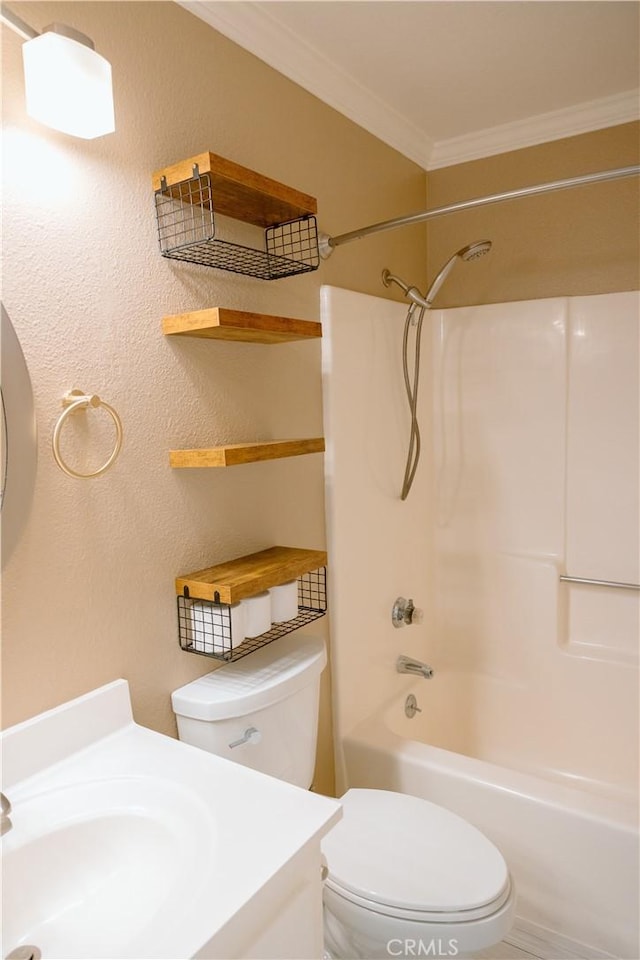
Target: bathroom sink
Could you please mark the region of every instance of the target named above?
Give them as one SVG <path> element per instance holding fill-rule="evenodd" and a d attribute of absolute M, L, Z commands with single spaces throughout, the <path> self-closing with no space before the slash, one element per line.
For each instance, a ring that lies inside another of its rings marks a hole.
<path fill-rule="evenodd" d="M 133 723 L 127 682 L 118 681 L 3 732 L 3 792 L 11 802 L 10 827 L 2 836 L 2 960 L 29 944 L 43 960 L 210 958 L 268 956 L 313 956 L 316 946 L 305 939 L 314 928 L 314 916 L 320 916 L 320 839 L 340 817 L 340 805 L 151 731 Z M 278 928 L 277 920 L 306 884 L 308 915 L 297 905 L 295 915 Z M 301 941 L 291 937 L 291 953 L 278 952 L 285 929 L 285 942 L 298 923 Z M 269 936 L 279 941 L 269 954 Z M 313 935 L 321 941 L 321 926 Z"/>
<path fill-rule="evenodd" d="M 113 781 L 96 781 L 45 791 L 14 807 L 12 831 L 4 837 L 3 888 L 3 943 L 11 948 L 22 943 L 36 944 L 45 957 L 92 958 L 120 956 L 132 939 L 151 925 L 161 911 L 173 909 L 172 899 L 185 889 L 197 865 L 198 844 L 206 841 L 215 850 L 215 825 L 204 804 L 196 812 L 189 794 L 167 781 L 138 778 L 125 778 Z"/>

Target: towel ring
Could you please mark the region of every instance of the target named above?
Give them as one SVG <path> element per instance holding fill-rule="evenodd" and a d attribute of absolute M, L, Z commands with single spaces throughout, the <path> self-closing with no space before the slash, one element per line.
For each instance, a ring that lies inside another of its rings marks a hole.
<path fill-rule="evenodd" d="M 54 429 L 52 440 L 52 451 L 57 464 L 64 473 L 75 479 L 87 479 L 97 477 L 103 474 L 110 468 L 117 458 L 121 449 L 123 437 L 122 423 L 118 414 L 114 408 L 96 395 L 87 395 L 83 391 L 74 389 L 66 393 L 62 400 L 62 405 L 66 408 L 60 416 Z M 107 461 L 96 471 L 85 474 L 75 471 L 65 463 L 60 452 L 60 436 L 62 428 L 68 416 L 82 408 L 90 407 L 103 407 L 110 416 L 114 423 L 116 431 L 116 441 L 113 451 Z"/>

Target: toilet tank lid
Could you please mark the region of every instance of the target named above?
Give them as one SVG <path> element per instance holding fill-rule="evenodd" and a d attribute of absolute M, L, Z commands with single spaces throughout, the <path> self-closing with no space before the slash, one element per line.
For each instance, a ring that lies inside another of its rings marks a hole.
<path fill-rule="evenodd" d="M 326 653 L 324 641 L 321 637 L 299 636 L 293 633 L 279 639 L 235 662 L 230 663 L 187 684 L 172 693 L 172 706 L 176 715 L 199 720 L 212 721 L 241 716 L 281 701 L 314 681 L 326 665 Z"/>

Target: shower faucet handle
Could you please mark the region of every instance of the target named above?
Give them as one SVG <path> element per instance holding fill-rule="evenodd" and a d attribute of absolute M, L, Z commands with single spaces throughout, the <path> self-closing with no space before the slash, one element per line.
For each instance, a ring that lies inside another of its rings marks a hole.
<path fill-rule="evenodd" d="M 413 606 L 411 613 L 411 624 L 420 624 L 424 622 L 424 609 Z"/>
<path fill-rule="evenodd" d="M 422 623 L 424 619 L 424 613 L 422 609 L 415 607 L 412 599 L 406 599 L 402 597 L 398 597 L 395 602 L 392 609 L 391 617 L 394 627 L 398 628 L 407 625 Z"/>

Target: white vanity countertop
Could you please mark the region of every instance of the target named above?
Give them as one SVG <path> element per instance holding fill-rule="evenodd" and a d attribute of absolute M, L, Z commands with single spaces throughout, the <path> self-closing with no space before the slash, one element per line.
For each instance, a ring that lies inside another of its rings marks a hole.
<path fill-rule="evenodd" d="M 140 890 L 147 898 L 148 921 L 140 931 L 132 928 L 123 957 L 192 957 L 308 843 L 321 837 L 342 817 L 339 801 L 318 796 L 137 725 L 132 718 L 127 682 L 120 680 L 8 730 L 2 735 L 4 791 L 11 802 L 13 827 L 2 840 L 5 854 L 42 834 L 78 821 L 77 809 L 80 802 L 81 819 L 102 824 L 117 816 L 133 834 L 142 823 L 146 833 L 154 823 L 162 843 L 146 840 L 153 859 L 167 836 L 166 860 L 149 864 L 149 874 L 138 885 L 161 884 L 157 892 Z M 118 925 L 116 903 L 110 923 Z"/>

